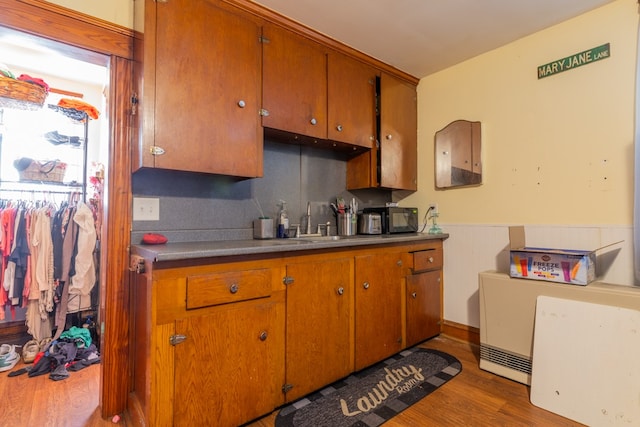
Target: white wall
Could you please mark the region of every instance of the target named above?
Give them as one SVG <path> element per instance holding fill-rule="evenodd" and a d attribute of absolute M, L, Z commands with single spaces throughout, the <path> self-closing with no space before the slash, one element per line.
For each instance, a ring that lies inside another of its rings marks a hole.
<path fill-rule="evenodd" d="M 437 202 L 440 210 L 439 222 L 451 236 L 445 243 L 445 319 L 473 326 L 479 326 L 477 303 L 477 272 L 498 268 L 508 241 L 507 224 L 525 224 L 528 245 L 589 249 L 623 237 L 625 241 L 616 260 L 603 278 L 609 282 L 632 284 L 631 241 L 633 173 L 634 100 L 638 19 L 636 0 L 619 0 L 610 4 L 422 79 L 418 88 L 418 143 L 419 191 L 401 201 L 404 206 L 415 205 L 424 213 L 430 202 Z M 435 133 L 457 118 L 482 122 L 483 164 L 483 185 L 476 187 L 435 191 L 433 169 L 433 138 Z M 536 67 L 609 42 L 612 57 L 539 80 Z"/>
<path fill-rule="evenodd" d="M 133 10 L 135 2 L 141 3 L 145 0 L 114 0 L 98 1 L 76 0 L 46 0 L 50 3 L 78 11 L 82 13 L 102 19 L 129 28 L 133 28 L 134 16 Z"/>

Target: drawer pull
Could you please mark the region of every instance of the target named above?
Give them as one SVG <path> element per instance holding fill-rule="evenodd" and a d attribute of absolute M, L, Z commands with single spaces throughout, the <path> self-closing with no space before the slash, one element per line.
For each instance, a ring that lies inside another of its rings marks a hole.
<path fill-rule="evenodd" d="M 364 282 L 363 284 L 363 288 L 365 289 L 369 289 L 370 285 L 368 282 Z"/>
<path fill-rule="evenodd" d="M 432 263 L 434 262 L 434 258 L 433 257 L 429 257 L 428 260 L 431 264 Z"/>
<path fill-rule="evenodd" d="M 337 290 L 337 294 L 339 295 L 343 295 L 344 293 L 344 289 L 343 287 L 339 287 Z"/>
<path fill-rule="evenodd" d="M 259 336 L 260 341 L 265 341 L 267 339 L 268 335 L 269 334 L 265 331 L 262 331 Z"/>
<path fill-rule="evenodd" d="M 414 292 L 411 294 L 412 298 L 416 299 L 417 298 L 417 294 L 418 293 Z"/>
<path fill-rule="evenodd" d="M 229 290 L 231 294 L 236 294 L 238 292 L 239 288 L 238 284 L 234 283 L 230 286 Z"/>

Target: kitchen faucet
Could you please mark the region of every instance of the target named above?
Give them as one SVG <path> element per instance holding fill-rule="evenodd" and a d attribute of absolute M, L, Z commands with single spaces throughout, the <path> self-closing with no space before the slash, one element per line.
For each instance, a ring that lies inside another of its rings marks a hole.
<path fill-rule="evenodd" d="M 307 220 L 306 233 L 309 234 L 313 233 L 312 232 L 311 229 L 312 225 L 311 216 L 311 207 L 310 202 L 308 202 L 307 207 L 307 216 L 306 214 Z"/>

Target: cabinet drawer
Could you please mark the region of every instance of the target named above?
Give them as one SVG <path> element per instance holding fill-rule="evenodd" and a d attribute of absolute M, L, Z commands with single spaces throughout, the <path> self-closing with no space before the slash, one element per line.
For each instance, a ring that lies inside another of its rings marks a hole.
<path fill-rule="evenodd" d="M 271 290 L 271 274 L 269 269 L 258 269 L 254 270 L 236 271 L 223 272 L 187 277 L 186 298 L 186 308 L 191 309 L 200 308 L 215 305 L 235 302 L 270 296 Z"/>
<path fill-rule="evenodd" d="M 443 252 L 441 247 L 437 248 L 414 252 L 413 254 L 414 258 L 414 272 L 426 271 L 431 270 L 437 269 L 441 269 L 443 264 Z"/>

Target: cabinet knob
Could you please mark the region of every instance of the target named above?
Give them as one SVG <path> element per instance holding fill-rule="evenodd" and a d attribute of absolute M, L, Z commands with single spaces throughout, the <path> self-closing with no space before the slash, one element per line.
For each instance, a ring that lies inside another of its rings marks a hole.
<path fill-rule="evenodd" d="M 392 140 L 392 136 L 391 134 L 387 134 L 386 137 L 387 140 Z"/>
<path fill-rule="evenodd" d="M 398 260 L 397 262 L 397 266 L 401 267 L 403 265 L 403 261 L 402 260 Z"/>
<path fill-rule="evenodd" d="M 244 100 L 239 100 L 237 104 L 239 106 L 237 107 L 243 108 L 247 105 L 246 104 Z"/>
<path fill-rule="evenodd" d="M 343 126 L 342 125 L 338 125 L 337 124 L 336 129 L 338 132 L 342 132 L 343 128 Z"/>
<path fill-rule="evenodd" d="M 428 260 L 431 264 L 432 263 L 434 262 L 434 258 L 433 257 L 429 257 Z"/>
<path fill-rule="evenodd" d="M 368 282 L 364 282 L 363 284 L 363 288 L 365 289 L 369 289 L 370 285 Z"/>
<path fill-rule="evenodd" d="M 414 292 L 411 294 L 412 298 L 416 299 L 417 298 L 417 294 L 418 293 Z"/>
<path fill-rule="evenodd" d="M 259 338 L 261 341 L 265 341 L 267 339 L 268 335 L 269 334 L 265 331 L 262 331 L 259 336 Z"/>
<path fill-rule="evenodd" d="M 234 283 L 229 287 L 230 294 L 236 294 L 238 292 L 239 288 L 238 284 Z"/>
<path fill-rule="evenodd" d="M 313 117 L 310 121 L 310 124 L 315 126 L 317 124 L 317 120 L 314 118 Z"/>
<path fill-rule="evenodd" d="M 344 289 L 343 287 L 339 287 L 337 290 L 337 294 L 339 295 L 343 295 L 344 293 Z"/>

